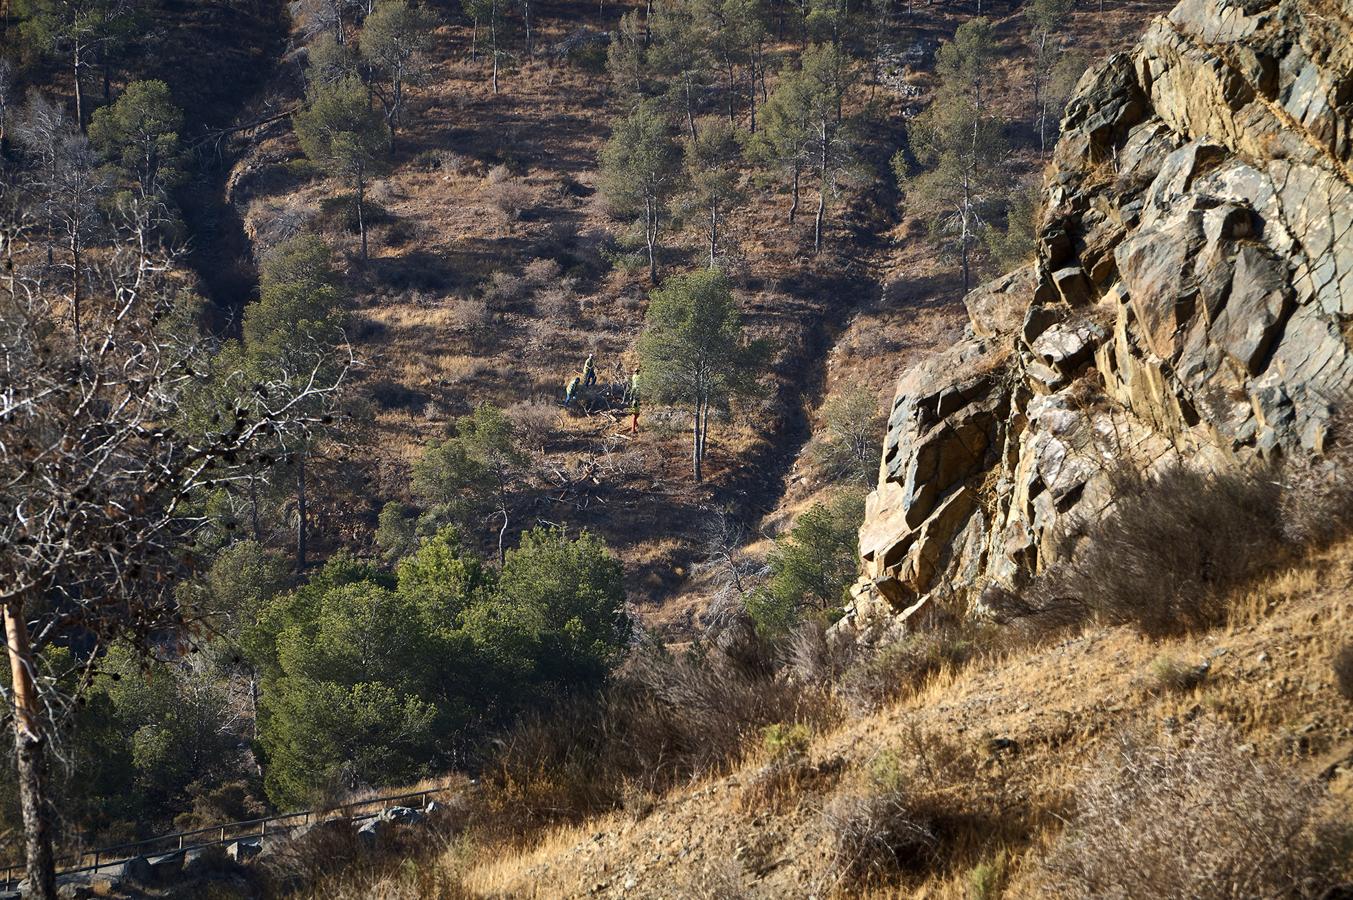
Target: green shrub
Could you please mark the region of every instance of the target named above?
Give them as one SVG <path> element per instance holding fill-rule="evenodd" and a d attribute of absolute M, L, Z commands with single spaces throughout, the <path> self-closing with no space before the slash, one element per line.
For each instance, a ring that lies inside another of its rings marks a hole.
<path fill-rule="evenodd" d="M 812 733 L 806 724 L 798 723 L 789 724 L 776 723 L 765 727 L 762 731 L 762 746 L 771 758 L 776 759 L 789 756 L 800 756 L 806 753 L 811 743 Z"/>
<path fill-rule="evenodd" d="M 838 618 L 847 599 L 846 592 L 858 573 L 858 530 L 863 517 L 863 493 L 849 490 L 838 495 L 827 504 L 816 504 L 799 516 L 788 535 L 778 540 L 769 557 L 770 578 L 765 586 L 749 595 L 746 606 L 759 634 L 769 640 L 784 640 L 807 615 L 830 622 Z"/>

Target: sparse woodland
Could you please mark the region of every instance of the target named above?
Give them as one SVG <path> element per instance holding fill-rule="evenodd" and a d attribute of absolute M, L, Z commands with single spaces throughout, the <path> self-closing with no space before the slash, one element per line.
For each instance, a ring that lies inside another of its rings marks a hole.
<path fill-rule="evenodd" d="M 951 619 L 881 647 L 847 647 L 833 636 L 859 574 L 860 536 L 899 371 L 964 334 L 967 292 L 1034 259 L 1043 178 L 1068 101 L 1089 63 L 1134 42 L 1159 1 L 659 0 L 641 5 L 520 0 L 13 0 L 0 7 L 0 581 L 9 664 L 0 675 L 8 731 L 0 784 L 0 864 L 24 866 L 31 896 L 56 897 L 56 857 L 78 850 L 415 785 L 475 779 L 432 838 L 354 864 L 256 865 L 209 886 L 222 896 L 558 896 L 631 890 L 595 853 L 674 855 L 660 829 L 718 830 L 708 819 L 755 820 L 753 841 L 695 853 L 666 896 L 1124 896 L 1322 897 L 1347 884 L 1348 811 L 1307 776 L 1315 757 L 1336 768 L 1353 726 L 1348 597 L 1327 617 L 1314 599 L 1325 573 L 1349 569 L 1345 504 L 1303 506 L 1296 463 L 1263 487 L 1165 480 L 1123 486 L 1128 502 L 1087 539 L 1102 549 L 991 602 L 986 620 Z M 1056 681 L 1046 653 L 1115 671 L 1086 696 L 1176 723 L 1163 737 L 1140 723 L 1113 733 L 1084 705 L 1023 753 L 992 743 L 1039 691 L 1017 684 L 984 725 L 971 709 L 1002 667 Z M 1309 612 L 1320 694 L 1286 717 L 1237 675 L 1213 696 L 1191 661 L 1220 639 L 1257 653 L 1267 602 L 1289 627 Z M 1252 745 L 1299 726 L 1295 717 L 1325 717 L 1296 764 Z M 1073 779 L 1059 746 L 1095 751 L 1093 772 Z M 550 855 L 587 831 L 607 836 L 551 868 Z M 1169 829 L 1195 813 L 1179 796 L 1200 797 L 1215 825 Z M 1114 880 L 1121 858 L 1142 862 L 1138 881 Z M 798 835 L 776 851 L 766 821 Z M 1160 501 L 1165 489 L 1197 498 L 1183 507 Z M 1152 641 L 1173 642 L 1135 673 Z M 846 764 L 852 742 L 872 755 Z"/>

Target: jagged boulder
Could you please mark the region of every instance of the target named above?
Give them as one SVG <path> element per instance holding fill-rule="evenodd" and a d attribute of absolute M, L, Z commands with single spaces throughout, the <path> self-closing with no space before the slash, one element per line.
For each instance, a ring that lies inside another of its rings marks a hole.
<path fill-rule="evenodd" d="M 959 612 L 972 608 L 988 584 L 1016 587 L 1056 559 L 1057 533 L 1112 506 L 1111 471 L 1125 465 L 1144 470 L 1178 464 L 1210 468 L 1244 466 L 1266 457 L 1323 453 L 1330 439 L 1332 421 L 1353 392 L 1353 168 L 1353 12 L 1345 2 L 1183 0 L 1169 15 L 1156 20 L 1133 51 L 1115 55 L 1086 73 L 1068 107 L 1047 187 L 1047 211 L 1038 231 L 1036 264 L 976 290 L 967 299 L 972 337 L 903 374 L 897 387 L 877 488 L 869 499 L 861 535 L 863 576 L 840 630 L 865 636 L 904 623 L 941 597 Z"/>

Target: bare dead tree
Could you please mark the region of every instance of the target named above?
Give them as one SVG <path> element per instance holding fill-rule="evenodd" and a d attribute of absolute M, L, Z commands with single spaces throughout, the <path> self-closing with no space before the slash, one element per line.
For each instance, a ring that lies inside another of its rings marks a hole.
<path fill-rule="evenodd" d="M 110 240 L 90 250 L 86 263 L 88 293 L 79 331 L 69 327 L 71 296 L 48 279 L 24 204 L 0 183 L 0 257 L 6 264 L 0 275 L 0 595 L 12 681 L 5 700 L 12 705 L 20 802 L 24 825 L 28 889 L 35 898 L 55 898 L 52 814 L 45 776 L 57 724 L 70 698 L 61 696 L 51 679 L 39 678 L 44 649 L 76 637 L 96 649 L 117 638 L 147 652 L 187 624 L 171 588 L 191 563 L 183 548 L 203 519 L 193 509 L 193 498 L 219 485 L 244 482 L 292 444 L 303 442 L 329 415 L 316 399 L 333 397 L 347 370 L 323 382 L 320 368 L 261 383 L 237 372 L 226 379 L 233 391 L 230 413 L 207 425 L 193 425 L 182 415 L 185 399 L 203 387 L 210 349 L 192 329 L 170 254 L 158 246 L 145 217 L 130 216 L 114 228 Z"/>

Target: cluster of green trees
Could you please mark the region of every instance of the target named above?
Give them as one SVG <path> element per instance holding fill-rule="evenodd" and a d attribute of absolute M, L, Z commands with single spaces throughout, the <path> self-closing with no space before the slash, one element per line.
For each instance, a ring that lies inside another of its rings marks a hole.
<path fill-rule="evenodd" d="M 745 202 L 742 171 L 752 161 L 783 182 L 789 195 L 787 217 L 794 223 L 804 174 L 811 174 L 817 195 L 813 243 L 815 253 L 822 248 L 829 206 L 843 177 L 857 162 L 855 128 L 844 110 L 852 58 L 838 41 L 811 45 L 780 69 L 773 92 L 766 89 L 765 23 L 756 25 L 759 6 L 746 3 L 744 27 L 733 27 L 739 20 L 723 7 L 694 1 L 656 5 L 648 33 L 640 35 L 636 13 L 625 14 L 608 62 L 624 109 L 601 156 L 602 189 L 613 213 L 631 222 L 647 257 L 650 279 L 656 285 L 660 244 L 670 222 L 678 219 L 702 236 L 710 267 L 717 266 L 730 212 Z M 720 92 L 727 100 L 726 115 L 705 115 Z M 750 81 L 744 90 L 737 74 L 739 65 L 745 66 Z M 721 88 L 713 89 L 716 70 L 727 73 Z M 758 119 L 758 87 L 763 96 Z"/>
<path fill-rule="evenodd" d="M 772 642 L 782 641 L 805 621 L 812 618 L 827 625 L 836 622 L 848 600 L 847 591 L 858 573 L 858 532 L 864 516 L 864 493 L 858 489 L 841 490 L 825 503 L 816 503 L 798 517 L 789 532 L 778 539 L 768 558 L 768 576 L 764 584 L 748 592 L 745 598 L 745 606 L 760 636 Z"/>
<path fill-rule="evenodd" d="M 148 9 L 145 0 L 15 0 L 14 11 L 18 18 L 20 35 L 37 51 L 62 62 L 71 76 L 76 127 L 83 133 L 88 125 L 90 109 L 85 90 L 93 71 L 98 71 L 102 78 L 104 102 L 108 101 L 115 70 L 121 60 L 121 51 L 144 25 Z"/>
<path fill-rule="evenodd" d="M 332 16 L 332 30 L 326 28 L 310 45 L 305 106 L 294 116 L 294 128 L 304 153 L 313 165 L 351 188 L 362 259 L 369 257 L 366 198 L 371 179 L 389 167 L 397 135 L 407 116 L 406 88 L 422 82 L 431 63 L 430 52 L 437 20 L 428 10 L 404 0 L 379 0 L 361 20 L 361 29 L 350 35 L 348 22 L 343 16 L 348 4 L 337 0 L 314 5 L 311 13 Z"/>
<path fill-rule="evenodd" d="M 959 263 L 965 293 L 973 287 L 976 265 L 984 254 L 1003 270 L 1027 260 L 1033 249 L 1034 223 L 1038 213 L 1037 186 L 1017 184 L 1012 191 L 1003 165 L 1012 150 L 1006 136 L 1008 125 L 994 114 L 991 73 L 1001 53 L 991 21 L 979 16 L 960 25 L 951 41 L 941 46 L 936 59 L 938 86 L 933 102 L 908 125 L 909 147 L 894 155 L 892 165 L 903 194 L 903 207 L 920 215 L 929 226 L 931 237 L 944 252 Z M 1032 117 L 1040 152 L 1045 153 L 1056 122 L 1086 64 L 1085 56 L 1067 47 L 1062 33 L 1073 6 L 1072 0 L 1029 0 L 1025 7 L 1032 71 L 1030 82 Z"/>
<path fill-rule="evenodd" d="M 747 171 L 752 166 L 783 187 L 788 223 L 795 223 L 805 182 L 815 195 L 812 249 L 821 251 L 832 204 L 845 184 L 867 181 L 862 162 L 870 155 L 861 111 L 852 116 L 849 89 L 864 72 L 863 62 L 903 34 L 892 3 L 791 5 L 752 0 L 666 0 L 624 15 L 609 47 L 608 68 L 621 109 L 601 159 L 602 189 L 612 212 L 633 227 L 624 240 L 644 251 L 651 281 L 657 283 L 660 249 L 678 224 L 701 235 L 710 267 L 717 265 L 731 214 L 748 200 Z M 1032 249 L 1032 221 L 1038 212 L 1035 192 L 1028 186 L 1009 187 L 1010 123 L 996 115 L 991 74 L 1003 52 L 989 19 L 977 17 L 965 22 L 936 55 L 938 86 L 933 102 L 907 126 L 907 144 L 892 157 L 904 212 L 924 219 L 937 246 L 959 266 L 965 291 L 972 288 L 978 264 L 989 260 L 1004 268 L 1025 260 Z M 1067 46 L 1064 33 L 1071 0 L 1029 0 L 1026 36 L 1031 56 L 1031 125 L 1042 153 L 1086 61 Z M 797 52 L 769 51 L 786 31 L 802 36 Z"/>
<path fill-rule="evenodd" d="M 279 806 L 301 804 L 323 789 L 402 783 L 449 766 L 481 737 L 527 708 L 539 708 L 566 693 L 596 690 L 622 656 L 630 639 L 621 567 L 599 538 L 585 532 L 572 537 L 557 529 L 537 528 L 522 534 L 519 546 L 506 552 L 500 567 L 489 566 L 462 544 L 454 527 L 436 532 L 388 572 L 344 554 L 333 556 L 299 588 L 251 601 L 239 616 L 244 656 L 260 680 L 258 735 L 268 797 Z M 225 558 L 234 566 L 241 552 L 262 554 L 254 544 Z"/>
<path fill-rule="evenodd" d="M 349 303 L 333 265 L 331 248 L 319 237 L 305 233 L 273 248 L 260 263 L 260 299 L 244 308 L 241 338 L 224 341 L 210 359 L 205 383 L 183 402 L 181 416 L 188 427 L 198 431 L 228 420 L 239 395 L 266 381 L 292 397 L 305 396 L 308 385 L 341 383 L 351 359 L 344 331 Z M 231 542 L 240 532 L 261 543 L 285 528 L 293 530 L 295 566 L 302 570 L 309 564 L 312 514 L 310 501 L 314 464 L 342 451 L 342 441 L 358 441 L 350 399 L 339 393 L 309 394 L 294 407 L 318 422 L 303 434 L 273 434 L 239 477 L 222 482 L 194 499 L 209 526 L 195 536 L 199 549 L 208 554 Z"/>
<path fill-rule="evenodd" d="M 376 540 L 390 557 L 404 554 L 420 540 L 451 524 L 467 535 L 479 535 L 488 521 L 497 519 L 497 549 L 500 562 L 505 558 L 505 541 L 512 515 L 512 504 L 527 459 L 514 428 L 502 410 L 489 404 L 483 404 L 451 425 L 449 437 L 429 443 L 413 466 L 409 488 L 418 505 L 414 507 L 393 500 L 381 510 Z"/>

